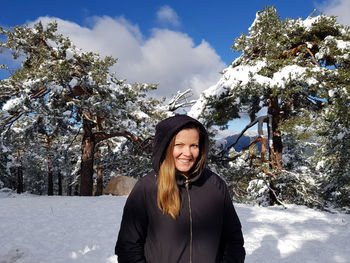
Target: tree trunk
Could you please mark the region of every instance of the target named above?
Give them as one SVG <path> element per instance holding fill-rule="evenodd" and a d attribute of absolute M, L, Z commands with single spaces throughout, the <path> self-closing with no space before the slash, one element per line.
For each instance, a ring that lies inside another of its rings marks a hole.
<path fill-rule="evenodd" d="M 85 111 L 83 122 L 83 131 L 84 131 L 82 143 L 81 170 L 80 168 L 80 196 L 92 196 L 93 192 L 93 178 L 94 168 L 93 170 L 95 148 L 96 144 L 106 139 L 118 136 L 122 136 L 138 144 L 142 143 L 142 140 L 138 137 L 131 133 L 126 131 L 119 132 L 119 131 L 108 134 L 102 131 L 102 119 L 97 116 L 95 118 L 95 122 L 93 122 L 93 114 Z M 95 125 L 97 129 L 97 132 L 92 132 Z"/>
<path fill-rule="evenodd" d="M 20 194 L 24 192 L 23 174 L 23 168 L 22 166 L 18 166 L 16 170 L 17 178 L 17 193 Z"/>
<path fill-rule="evenodd" d="M 75 184 L 74 186 L 74 190 L 73 194 L 74 196 L 78 196 L 79 194 L 79 184 Z"/>
<path fill-rule="evenodd" d="M 272 143 L 270 143 L 270 149 L 269 147 L 271 165 L 273 169 L 281 169 L 282 167 L 282 151 L 283 147 L 281 133 L 278 129 L 282 118 L 281 115 L 277 97 L 271 97 L 268 108 L 268 112 L 272 117 L 272 134 L 268 134 L 270 135 L 270 140 L 272 140 Z"/>
<path fill-rule="evenodd" d="M 103 168 L 99 167 L 97 169 L 96 186 L 94 195 L 97 196 L 98 196 L 102 195 L 103 189 Z M 103 130 L 102 121 L 102 119 L 98 116 L 96 117 L 97 127 L 97 131 L 100 132 Z M 101 159 L 101 154 L 99 150 L 100 149 L 98 149 L 96 154 L 95 157 L 99 159 L 100 157 Z M 97 138 L 97 142 L 99 139 L 103 140 L 103 138 Z M 96 148 L 99 148 L 98 145 Z"/>
<path fill-rule="evenodd" d="M 47 135 L 46 133 L 45 137 L 46 141 L 47 159 L 48 178 L 48 195 L 51 196 L 53 195 L 53 182 L 52 159 L 50 155 L 51 153 L 51 144 L 53 136 L 51 135 Z"/>
<path fill-rule="evenodd" d="M 48 174 L 48 195 L 51 196 L 53 195 L 53 173 L 51 167 L 49 167 Z"/>
<path fill-rule="evenodd" d="M 17 161 L 20 165 L 15 168 L 16 177 L 14 178 L 17 178 L 17 186 L 16 184 L 17 193 L 20 194 L 24 192 L 23 172 L 23 169 L 20 158 L 21 156 L 21 151 L 19 150 L 18 149 L 16 153 L 17 157 Z"/>
<path fill-rule="evenodd" d="M 70 181 L 67 188 L 67 195 L 70 196 L 72 195 L 72 186 Z"/>
<path fill-rule="evenodd" d="M 97 168 L 97 172 L 96 187 L 95 196 L 98 196 L 102 195 L 103 191 L 103 168 L 99 167 Z"/>
<path fill-rule="evenodd" d="M 58 195 L 62 196 L 62 175 L 59 169 L 57 176 L 58 178 Z"/>
<path fill-rule="evenodd" d="M 95 140 L 94 135 L 92 130 L 93 126 L 92 122 L 85 118 L 84 117 L 83 124 L 83 130 L 84 132 L 82 142 L 82 154 L 81 158 L 80 181 L 80 196 L 92 196 L 93 190 L 93 177 L 94 169 L 93 171 L 94 156 Z"/>

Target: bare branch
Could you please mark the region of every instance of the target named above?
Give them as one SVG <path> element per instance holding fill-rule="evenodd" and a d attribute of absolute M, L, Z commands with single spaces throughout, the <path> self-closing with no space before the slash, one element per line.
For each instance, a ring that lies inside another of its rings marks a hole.
<path fill-rule="evenodd" d="M 179 108 L 184 107 L 192 106 L 196 101 L 194 100 L 188 101 L 189 97 L 193 96 L 192 90 L 190 89 L 187 90 L 183 92 L 178 91 L 176 95 L 169 101 L 168 106 L 168 110 L 170 111 L 174 111 Z"/>
<path fill-rule="evenodd" d="M 4 118 L 4 123 L 2 124 L 2 128 L 7 127 L 5 126 L 9 125 L 7 130 L 9 130 L 12 125 L 13 124 L 25 113 L 23 112 L 18 112 L 6 118 Z"/>
<path fill-rule="evenodd" d="M 232 143 L 232 144 L 227 147 L 220 152 L 219 155 L 221 155 L 221 156 L 226 152 L 228 151 L 237 144 L 239 140 L 249 128 L 253 127 L 257 122 L 258 124 L 258 133 L 259 137 L 262 137 L 263 135 L 263 124 L 264 122 L 268 123 L 268 127 L 271 127 L 272 120 L 271 119 L 271 115 L 267 114 L 269 115 L 262 116 L 257 118 L 252 122 L 245 127 L 238 136 Z"/>
<path fill-rule="evenodd" d="M 276 193 L 272 188 L 269 183 L 266 183 L 266 184 L 268 187 L 270 191 L 274 197 L 277 203 L 277 204 L 281 205 L 284 209 L 288 209 L 287 208 L 283 202 L 279 199 Z"/>

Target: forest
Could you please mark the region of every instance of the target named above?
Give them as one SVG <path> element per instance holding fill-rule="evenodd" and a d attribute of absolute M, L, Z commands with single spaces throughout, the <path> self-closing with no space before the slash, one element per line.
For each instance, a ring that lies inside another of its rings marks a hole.
<path fill-rule="evenodd" d="M 159 120 L 184 111 L 201 121 L 211 133 L 211 150 L 207 164 L 225 179 L 235 202 L 260 204 L 266 206 L 272 205 L 299 204 L 326 210 L 334 207 L 350 214 L 350 113 L 350 28 L 337 22 L 336 17 L 314 14 L 305 19 L 281 19 L 274 7 L 267 7 L 257 15 L 247 34 L 243 34 L 236 38 L 231 48 L 241 55 L 221 72 L 220 81 L 203 92 L 197 100 L 191 100 L 190 91 L 179 91 L 174 98 L 158 98 L 148 94 L 157 89 L 157 84 L 129 83 L 110 70 L 118 58 L 104 57 L 92 52 L 84 52 L 73 44 L 69 38 L 58 33 L 56 23 L 43 24 L 39 22 L 32 27 L 22 25 L 7 29 L 0 27 L 0 52 L 10 52 L 14 60 L 19 61 L 19 67 L 13 70 L 9 65 L 1 64 L 0 70 L 8 72 L 8 77 L 0 80 L 0 188 L 10 188 L 20 193 L 27 192 L 40 195 L 102 195 L 104 187 L 112 176 L 124 175 L 139 178 L 146 174 L 151 168 L 150 161 L 154 128 Z M 234 141 L 218 140 L 219 131 L 227 128 L 228 122 L 239 117 L 243 113 L 247 114 L 251 122 Z M 235 146 L 250 127 L 256 127 L 257 133 L 241 151 L 236 151 Z"/>

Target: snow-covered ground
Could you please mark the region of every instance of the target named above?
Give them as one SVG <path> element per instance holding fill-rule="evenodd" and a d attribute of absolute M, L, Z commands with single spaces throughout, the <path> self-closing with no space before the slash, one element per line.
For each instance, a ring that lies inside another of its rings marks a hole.
<path fill-rule="evenodd" d="M 122 212 L 126 197 L 103 196 L 99 197 L 71 197 L 20 195 L 8 193 L 0 193 L 0 263 L 67 263 L 71 262 L 92 263 L 116 263 L 117 259 L 113 254 Z M 277 262 L 292 263 L 345 263 L 350 262 L 350 215 L 329 213 L 317 211 L 301 206 L 288 206 L 288 210 L 278 207 L 260 207 L 236 204 L 236 209 L 242 222 L 247 254 L 246 262 L 273 263 Z"/>

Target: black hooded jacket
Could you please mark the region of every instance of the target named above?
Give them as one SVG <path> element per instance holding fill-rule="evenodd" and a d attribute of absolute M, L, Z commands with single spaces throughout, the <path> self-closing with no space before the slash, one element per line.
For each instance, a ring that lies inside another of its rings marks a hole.
<path fill-rule="evenodd" d="M 156 131 L 152 161 L 154 171 L 140 179 L 129 196 L 126 202 L 115 251 L 118 256 L 118 263 L 138 262 L 159 263 L 214 263 L 218 262 L 243 263 L 245 258 L 244 242 L 240 222 L 232 203 L 225 183 L 219 176 L 207 169 L 191 178 L 190 183 L 185 186 L 183 177 L 177 178 L 181 197 L 181 207 L 179 216 L 175 219 L 163 213 L 157 206 L 157 173 L 171 139 L 184 127 L 193 124 L 200 129 L 206 145 L 208 145 L 208 139 L 206 131 L 200 122 L 186 115 L 179 115 L 162 120 L 156 127 Z"/>

